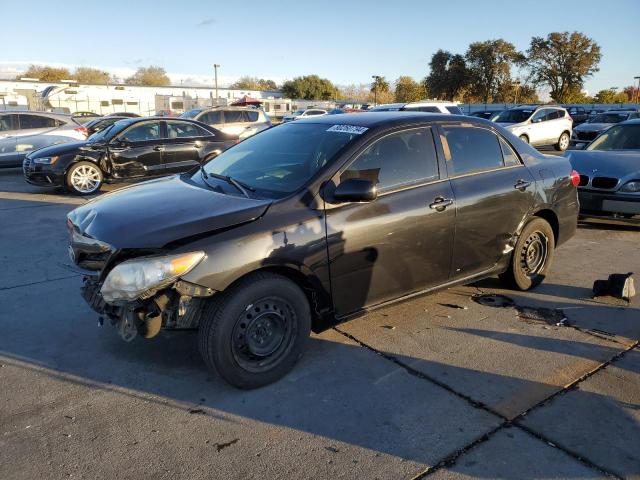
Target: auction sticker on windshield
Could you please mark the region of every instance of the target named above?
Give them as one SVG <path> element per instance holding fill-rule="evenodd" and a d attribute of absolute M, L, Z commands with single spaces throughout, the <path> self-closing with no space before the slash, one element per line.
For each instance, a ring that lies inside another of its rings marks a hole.
<path fill-rule="evenodd" d="M 369 129 L 366 127 L 357 126 L 349 125 L 342 125 L 334 125 L 326 130 L 329 132 L 338 132 L 352 134 L 361 134 L 367 131 Z"/>

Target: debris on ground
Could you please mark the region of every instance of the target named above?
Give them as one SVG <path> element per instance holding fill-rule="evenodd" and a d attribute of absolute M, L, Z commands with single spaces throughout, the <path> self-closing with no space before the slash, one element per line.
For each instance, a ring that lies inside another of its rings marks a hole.
<path fill-rule="evenodd" d="M 481 305 L 499 308 L 512 308 L 516 310 L 516 316 L 522 319 L 535 322 L 543 322 L 549 325 L 558 326 L 566 326 L 567 318 L 562 309 L 549 308 L 545 307 L 534 307 L 517 305 L 513 299 L 507 296 L 499 294 L 476 294 L 471 297 L 473 301 Z"/>
<path fill-rule="evenodd" d="M 326 448 L 324 449 L 333 453 L 338 453 L 339 451 L 339 449 L 335 447 L 331 446 L 323 447 Z"/>
<path fill-rule="evenodd" d="M 189 414 L 206 414 L 206 413 L 203 409 L 199 408 L 190 408 L 188 411 Z"/>
<path fill-rule="evenodd" d="M 467 306 L 463 306 L 455 304 L 447 303 L 439 303 L 439 305 L 450 308 L 456 309 L 460 309 L 467 310 L 468 308 Z"/>
<path fill-rule="evenodd" d="M 630 272 L 626 274 L 620 274 L 618 273 L 610 274 L 607 280 L 596 280 L 593 285 L 593 298 L 601 296 L 610 296 L 628 301 L 635 295 L 635 288 L 633 274 L 634 273 Z"/>
<path fill-rule="evenodd" d="M 383 325 L 380 327 L 391 330 L 395 330 L 396 327 L 391 325 Z"/>
<path fill-rule="evenodd" d="M 213 446 L 215 446 L 218 453 L 219 452 L 228 447 L 233 445 L 239 441 L 239 439 L 237 438 L 225 443 L 214 443 Z"/>

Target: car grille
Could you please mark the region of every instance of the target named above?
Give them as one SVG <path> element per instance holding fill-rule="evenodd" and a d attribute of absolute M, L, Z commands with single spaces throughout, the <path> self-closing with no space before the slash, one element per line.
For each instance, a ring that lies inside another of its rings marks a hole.
<path fill-rule="evenodd" d="M 596 138 L 599 132 L 593 131 L 576 131 L 576 132 L 578 139 L 583 140 L 592 140 Z"/>
<path fill-rule="evenodd" d="M 591 184 L 593 188 L 606 189 L 611 189 L 615 188 L 618 183 L 618 179 L 610 177 L 594 177 Z"/>
<path fill-rule="evenodd" d="M 589 181 L 589 177 L 586 175 L 580 175 L 579 187 L 580 186 L 584 186 L 588 185 Z"/>

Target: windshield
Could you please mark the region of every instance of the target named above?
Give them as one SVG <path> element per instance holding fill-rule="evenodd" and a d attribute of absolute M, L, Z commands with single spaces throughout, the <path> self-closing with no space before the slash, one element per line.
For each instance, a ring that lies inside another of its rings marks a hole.
<path fill-rule="evenodd" d="M 289 123 L 267 130 L 244 141 L 224 152 L 205 165 L 204 169 L 207 174 L 229 176 L 245 185 L 270 196 L 283 197 L 296 191 L 309 181 L 318 171 L 326 165 L 346 146 L 367 129 L 362 127 L 352 127 L 352 131 L 340 131 L 334 126 L 326 124 L 296 123 Z"/>
<path fill-rule="evenodd" d="M 501 113 L 496 117 L 495 122 L 502 123 L 520 123 L 526 121 L 530 117 L 533 112 L 534 111 L 529 109 L 525 110 L 518 109 L 516 110 L 506 110 Z"/>
<path fill-rule="evenodd" d="M 191 119 L 196 117 L 202 110 L 200 109 L 194 109 L 185 112 L 180 115 L 179 114 L 179 118 L 187 118 Z"/>
<path fill-rule="evenodd" d="M 628 113 L 602 113 L 596 115 L 590 119 L 589 119 L 588 123 L 618 123 L 627 119 L 629 115 Z"/>
<path fill-rule="evenodd" d="M 628 124 L 626 125 L 619 125 L 612 127 L 595 139 L 587 148 L 587 150 L 633 150 L 640 149 L 640 124 Z"/>

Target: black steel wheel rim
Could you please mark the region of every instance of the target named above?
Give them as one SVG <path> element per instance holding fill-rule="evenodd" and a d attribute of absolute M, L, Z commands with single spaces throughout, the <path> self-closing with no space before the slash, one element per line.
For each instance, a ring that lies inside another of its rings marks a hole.
<path fill-rule="evenodd" d="M 287 300 L 277 297 L 266 297 L 249 304 L 236 321 L 233 329 L 232 350 L 235 361 L 245 370 L 256 373 L 268 371 L 281 362 L 291 350 L 297 329 L 297 322 L 295 311 L 292 306 Z"/>
<path fill-rule="evenodd" d="M 529 276 L 533 276 L 541 272 L 545 265 L 548 253 L 548 238 L 541 232 L 533 232 L 527 239 L 524 244 L 521 252 L 520 265 L 523 272 Z"/>

